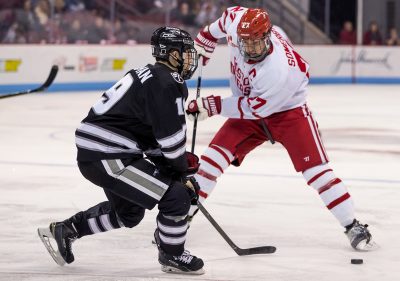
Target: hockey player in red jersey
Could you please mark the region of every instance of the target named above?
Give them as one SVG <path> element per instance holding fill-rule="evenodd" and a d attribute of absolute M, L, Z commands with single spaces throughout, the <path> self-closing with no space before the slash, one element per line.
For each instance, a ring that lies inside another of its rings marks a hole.
<path fill-rule="evenodd" d="M 318 130 L 318 125 L 306 101 L 307 87 L 309 80 L 309 65 L 293 47 L 286 35 L 279 28 L 272 26 L 268 13 L 261 9 L 250 9 L 239 6 L 228 8 L 220 18 L 200 31 L 195 40 L 195 44 L 203 64 L 206 65 L 220 38 L 226 38 L 230 52 L 230 87 L 233 95 L 223 99 L 219 96 L 209 96 L 191 101 L 187 109 L 188 118 L 192 120 L 197 113 L 199 121 L 217 114 L 229 118 L 216 134 L 201 158 L 199 170 L 195 177 L 200 186 L 200 202 L 204 201 L 215 187 L 217 180 L 229 165 L 239 166 L 247 154 L 266 141 L 270 140 L 279 142 L 285 147 L 297 172 L 301 172 L 308 185 L 315 189 L 328 209 L 343 227 L 352 247 L 357 250 L 368 250 L 376 247 L 367 226 L 359 223 L 355 218 L 353 201 L 344 183 L 338 178 L 330 167 L 328 157 Z M 197 212 L 195 205 L 191 210 L 191 217 Z"/>

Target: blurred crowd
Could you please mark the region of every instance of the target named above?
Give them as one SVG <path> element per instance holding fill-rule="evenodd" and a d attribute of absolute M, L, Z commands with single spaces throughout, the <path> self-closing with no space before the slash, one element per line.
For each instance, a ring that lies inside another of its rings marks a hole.
<path fill-rule="evenodd" d="M 9 0 L 0 2 L 0 43 L 17 44 L 31 43 L 36 44 L 72 44 L 76 43 L 83 44 L 112 44 L 116 43 L 123 44 L 141 43 L 140 33 L 147 25 L 164 24 L 167 20 L 169 24 L 196 29 L 217 19 L 228 6 L 237 5 L 239 1 L 205 0 L 190 0 L 186 1 L 176 0 L 73 0 Z"/>
<path fill-rule="evenodd" d="M 380 45 L 395 46 L 399 46 L 400 42 L 397 29 L 394 27 L 390 28 L 387 36 L 384 38 L 377 22 L 375 21 L 371 21 L 367 29 L 363 35 L 362 41 L 363 45 Z M 343 23 L 343 27 L 339 35 L 339 44 L 349 45 L 353 45 L 357 44 L 357 37 L 356 32 L 353 27 L 353 23 L 351 21 L 347 21 Z"/>
<path fill-rule="evenodd" d="M 199 28 L 216 20 L 228 6 L 238 5 L 244 1 L 232 0 L 227 1 L 219 0 L 8 0 L 0 2 L 0 44 L 47 44 L 125 44 L 148 43 L 148 34 L 158 25 L 162 25 L 166 23 L 187 29 L 195 36 Z M 363 45 L 400 45 L 397 29 L 392 27 L 386 36 L 381 32 L 377 23 L 373 20 L 363 36 Z M 345 21 L 339 36 L 338 44 L 357 44 L 356 34 L 351 21 Z"/>

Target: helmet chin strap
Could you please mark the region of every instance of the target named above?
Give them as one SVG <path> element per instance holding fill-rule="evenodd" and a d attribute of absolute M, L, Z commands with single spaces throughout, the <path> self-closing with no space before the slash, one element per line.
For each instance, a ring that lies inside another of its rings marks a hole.
<path fill-rule="evenodd" d="M 183 69 L 184 60 L 180 58 L 175 56 L 172 51 L 171 53 L 170 51 L 170 58 L 172 57 L 176 62 L 179 65 L 174 65 L 170 62 L 169 62 L 173 67 L 177 69 L 180 74 L 182 73 Z"/>

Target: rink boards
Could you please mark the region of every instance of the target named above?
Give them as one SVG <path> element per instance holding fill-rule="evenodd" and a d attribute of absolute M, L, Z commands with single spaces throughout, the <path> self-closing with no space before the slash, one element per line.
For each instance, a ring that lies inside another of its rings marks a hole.
<path fill-rule="evenodd" d="M 101 90 L 106 89 L 110 86 L 129 70 L 146 64 L 153 61 L 150 46 L 146 45 L 129 46 L 125 45 L 58 45 L 54 46 L 44 45 L 1 45 L 0 50 L 0 94 L 33 87 L 43 82 L 53 64 L 60 65 L 60 71 L 50 91 L 68 91 Z M 360 83 L 376 83 L 395 84 L 400 83 L 400 49 L 393 47 L 337 46 L 296 46 L 297 51 L 311 65 L 310 72 L 312 84 L 331 83 L 339 84 Z M 209 64 L 203 71 L 203 87 L 221 87 L 228 86 L 228 79 L 230 70 L 229 57 L 226 44 L 217 47 Z M 195 79 L 188 82 L 189 86 L 195 86 Z"/>

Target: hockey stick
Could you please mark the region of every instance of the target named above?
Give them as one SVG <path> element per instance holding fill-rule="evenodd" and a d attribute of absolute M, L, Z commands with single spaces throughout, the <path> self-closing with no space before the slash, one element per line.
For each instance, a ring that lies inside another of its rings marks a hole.
<path fill-rule="evenodd" d="M 265 246 L 249 248 L 239 248 L 229 237 L 223 230 L 201 203 L 202 202 L 197 202 L 198 207 L 204 215 L 224 239 L 239 256 L 258 254 L 267 254 L 276 252 L 276 247 L 272 246 Z M 196 114 L 194 121 L 191 152 L 194 153 L 195 144 L 198 118 L 198 114 Z M 202 73 L 202 64 L 200 64 L 199 73 L 197 84 L 196 101 L 200 97 L 200 93 Z"/>
<path fill-rule="evenodd" d="M 276 251 L 276 247 L 272 246 L 264 246 L 249 248 L 241 248 L 236 245 L 223 230 L 210 214 L 204 207 L 201 202 L 198 202 L 198 206 L 201 211 L 218 232 L 231 247 L 239 256 L 241 256 L 259 254 L 268 254 L 273 253 Z"/>
<path fill-rule="evenodd" d="M 36 92 L 41 92 L 46 90 L 53 82 L 58 72 L 58 67 L 57 65 L 53 65 L 49 74 L 46 81 L 40 86 L 38 88 L 27 90 L 22 91 L 8 94 L 2 95 L 0 95 L 0 99 L 11 97 L 13 97 L 28 94 Z"/>
<path fill-rule="evenodd" d="M 276 143 L 275 142 L 275 141 L 272 136 L 268 128 L 264 119 L 261 119 L 261 124 L 267 137 L 271 143 L 272 144 Z"/>
<path fill-rule="evenodd" d="M 194 153 L 195 143 L 197 128 L 198 116 L 198 112 L 195 116 L 193 128 L 192 139 L 191 153 Z M 200 97 L 200 92 L 202 76 L 202 62 L 200 62 L 199 73 L 197 83 L 196 100 Z"/>

